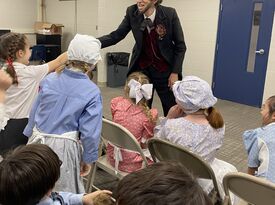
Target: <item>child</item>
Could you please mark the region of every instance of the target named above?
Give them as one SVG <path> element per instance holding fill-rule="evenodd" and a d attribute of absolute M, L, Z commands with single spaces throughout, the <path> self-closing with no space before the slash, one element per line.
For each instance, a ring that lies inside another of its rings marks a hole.
<path fill-rule="evenodd" d="M 262 121 L 262 127 L 256 129 L 250 130 L 244 132 L 243 137 L 245 148 L 248 153 L 248 174 L 254 175 L 258 177 L 264 178 L 274 183 L 275 183 L 275 169 L 274 165 L 275 151 L 275 96 L 271 96 L 266 100 L 261 109 Z"/>
<path fill-rule="evenodd" d="M 30 138 L 28 143 L 41 143 L 46 144 L 52 148 L 63 162 L 61 169 L 61 175 L 59 181 L 56 183 L 55 190 L 60 191 L 67 191 L 75 193 L 84 193 L 84 189 L 82 177 L 89 173 L 92 163 L 96 161 L 98 157 L 98 148 L 102 123 L 102 100 L 99 88 L 88 77 L 97 63 L 101 59 L 100 52 L 101 45 L 98 40 L 91 36 L 77 34 L 70 43 L 68 50 L 68 55 L 69 63 L 61 73 L 53 73 L 49 75 L 41 82 L 39 94 L 33 106 L 28 124 L 23 133 Z M 83 145 L 83 154 L 81 147 Z"/>
<path fill-rule="evenodd" d="M 149 80 L 147 76 L 139 72 L 134 72 L 129 75 L 124 88 L 125 90 L 126 97 L 117 97 L 111 100 L 111 109 L 113 121 L 123 126 L 129 130 L 136 138 L 140 144 L 142 148 L 146 148 L 146 141 L 153 136 L 153 131 L 157 118 L 158 113 L 156 109 L 150 109 L 147 105 L 148 100 L 152 98 L 152 84 L 149 84 Z M 108 144 L 107 149 L 107 156 L 109 161 L 115 168 L 125 172 L 131 172 L 136 170 L 142 168 L 142 159 L 140 155 L 134 152 L 123 150 L 125 149 L 114 149 L 114 145 Z M 122 156 L 119 160 L 114 156 Z M 121 152 L 121 155 L 116 153 L 113 152 Z"/>
<path fill-rule="evenodd" d="M 40 81 L 50 72 L 54 71 L 55 69 L 64 64 L 67 60 L 67 54 L 65 53 L 61 55 L 56 59 L 44 65 L 32 66 L 28 66 L 31 54 L 30 47 L 28 40 L 24 34 L 14 33 L 8 33 L 0 36 L 0 59 L 6 62 L 4 65 L 4 69 L 8 72 L 13 79 L 13 85 L 6 91 L 5 109 L 5 113 L 3 121 L 0 125 L 0 155 L 6 151 L 21 144 L 27 144 L 27 137 L 23 135 L 23 131 L 28 122 L 28 118 L 32 103 L 37 95 Z"/>
<path fill-rule="evenodd" d="M 170 109 L 166 118 L 160 121 L 160 125 L 155 128 L 155 136 L 183 146 L 206 160 L 212 168 L 215 174 L 219 187 L 219 191 L 224 195 L 222 183 L 223 177 L 226 173 L 237 171 L 235 167 L 232 165 L 216 158 L 217 151 L 222 145 L 225 130 L 223 118 L 217 109 L 213 107 L 216 104 L 217 100 L 213 95 L 211 88 L 207 82 L 195 76 L 186 76 L 181 81 L 177 81 L 173 86 L 173 92 L 175 96 L 177 104 Z M 212 183 L 208 180 L 201 180 L 200 182 L 205 191 L 209 193 L 213 187 Z"/>
<path fill-rule="evenodd" d="M 45 205 L 82 205 L 80 204 L 89 205 L 94 205 L 93 199 L 102 194 L 108 194 L 110 199 L 111 192 L 105 190 L 103 191 L 99 191 L 85 195 L 62 192 L 58 193 L 52 192 L 54 186 L 60 175 L 60 166 L 62 163 L 54 151 L 46 145 L 38 144 L 33 144 L 31 145 L 21 146 L 17 148 L 5 157 L 4 159 L 0 164 L 0 204 L 5 205 L 28 205 L 32 204 Z"/>
<path fill-rule="evenodd" d="M 170 204 L 177 205 L 212 205 L 212 203 L 208 196 L 204 192 L 200 186 L 195 178 L 184 166 L 179 163 L 175 162 L 159 162 L 151 165 L 145 168 L 129 174 L 124 177 L 119 183 L 116 190 L 115 195 L 117 201 L 117 205 L 166 205 Z"/>

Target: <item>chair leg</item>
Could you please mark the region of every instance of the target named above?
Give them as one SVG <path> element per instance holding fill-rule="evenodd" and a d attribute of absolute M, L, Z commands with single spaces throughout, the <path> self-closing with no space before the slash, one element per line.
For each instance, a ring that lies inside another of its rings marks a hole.
<path fill-rule="evenodd" d="M 92 165 L 91 170 L 87 178 L 87 182 L 86 184 L 85 191 L 88 193 L 92 192 L 93 187 L 95 190 L 99 190 L 98 188 L 93 185 L 96 172 L 97 167 L 95 162 L 95 164 Z M 98 152 L 98 157 L 100 157 L 102 155 L 103 143 L 102 139 L 100 139 L 99 147 Z"/>
<path fill-rule="evenodd" d="M 93 183 L 94 178 L 93 175 L 95 175 L 96 163 L 92 165 L 91 170 L 88 176 L 87 175 L 87 180 L 85 188 L 86 193 L 90 193 L 91 187 Z"/>
<path fill-rule="evenodd" d="M 96 173 L 97 168 L 97 164 L 95 163 L 92 168 L 90 177 L 89 178 L 89 183 L 87 189 L 88 187 L 88 193 L 92 192 L 93 187 L 94 185 L 94 181 Z"/>

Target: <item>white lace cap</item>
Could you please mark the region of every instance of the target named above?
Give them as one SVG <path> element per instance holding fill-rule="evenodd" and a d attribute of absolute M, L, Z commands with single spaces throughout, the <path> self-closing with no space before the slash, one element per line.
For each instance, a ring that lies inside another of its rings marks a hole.
<path fill-rule="evenodd" d="M 129 88 L 130 88 L 129 97 L 131 98 L 135 98 L 136 100 L 136 105 L 142 98 L 146 98 L 144 99 L 148 100 L 152 98 L 152 94 L 153 86 L 152 84 L 144 84 L 142 85 L 137 81 L 133 79 L 131 79 L 128 84 Z"/>
<path fill-rule="evenodd" d="M 100 51 L 101 47 L 101 43 L 99 40 L 92 36 L 86 35 L 76 34 L 75 36 L 70 43 L 68 49 L 68 59 L 71 60 L 83 61 L 84 62 L 95 65 L 101 58 Z"/>
<path fill-rule="evenodd" d="M 177 102 L 184 110 L 184 112 L 188 114 L 193 113 L 199 110 L 200 109 L 206 109 L 213 106 L 217 103 L 217 99 L 213 94 L 211 88 L 207 82 L 195 76 L 187 76 L 182 79 L 182 81 L 177 81 L 173 86 L 173 92 Z"/>

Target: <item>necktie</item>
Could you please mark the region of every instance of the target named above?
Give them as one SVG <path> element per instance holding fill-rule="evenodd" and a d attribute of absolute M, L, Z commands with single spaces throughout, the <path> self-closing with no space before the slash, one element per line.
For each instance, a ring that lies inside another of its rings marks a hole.
<path fill-rule="evenodd" d="M 150 18 L 145 18 L 141 25 L 140 30 L 143 31 L 144 31 L 147 26 L 151 29 L 150 30 L 154 27 L 154 25 Z"/>

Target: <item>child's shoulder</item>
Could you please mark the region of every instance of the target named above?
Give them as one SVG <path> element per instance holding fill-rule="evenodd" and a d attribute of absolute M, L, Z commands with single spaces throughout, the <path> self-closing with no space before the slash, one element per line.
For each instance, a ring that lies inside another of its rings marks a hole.
<path fill-rule="evenodd" d="M 128 99 L 122 96 L 117 96 L 119 97 L 116 97 L 111 100 L 111 104 L 126 103 L 130 103 Z"/>

